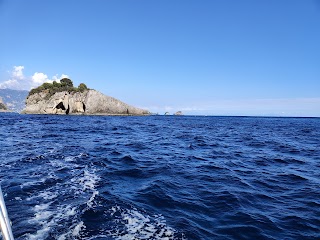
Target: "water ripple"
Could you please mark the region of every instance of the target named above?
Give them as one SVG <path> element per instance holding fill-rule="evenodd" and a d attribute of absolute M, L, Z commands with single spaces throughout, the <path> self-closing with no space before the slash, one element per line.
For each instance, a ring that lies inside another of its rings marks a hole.
<path fill-rule="evenodd" d="M 206 117 L 170 117 L 156 116 L 148 117 L 60 116 L 0 114 L 0 179 L 16 239 L 227 239 L 319 239 L 320 219 L 320 119 L 286 118 Z"/>

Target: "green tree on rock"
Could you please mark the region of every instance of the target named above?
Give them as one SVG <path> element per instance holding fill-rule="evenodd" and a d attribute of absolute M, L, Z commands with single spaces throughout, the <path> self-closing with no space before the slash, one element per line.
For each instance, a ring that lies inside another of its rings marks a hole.
<path fill-rule="evenodd" d="M 73 81 L 68 78 L 64 78 L 60 80 L 60 83 L 56 81 L 54 81 L 51 83 L 44 83 L 40 86 L 31 90 L 29 93 L 28 97 L 36 93 L 39 93 L 46 90 L 46 99 L 48 99 L 53 95 L 58 92 L 67 91 L 70 93 L 73 92 L 84 92 L 85 90 L 89 90 L 89 88 L 87 88 L 86 84 L 82 83 L 77 87 L 79 88 L 73 87 Z"/>
<path fill-rule="evenodd" d="M 73 83 L 72 80 L 71 80 L 68 78 L 64 78 L 60 80 L 61 85 L 64 86 L 69 87 L 73 87 Z"/>
<path fill-rule="evenodd" d="M 44 85 L 41 85 L 45 88 L 43 89 L 49 89 L 53 88 L 53 85 L 50 83 L 46 83 L 48 82 L 42 84 Z"/>
<path fill-rule="evenodd" d="M 83 92 L 88 89 L 86 85 L 87 84 L 81 83 L 80 83 L 78 87 L 79 91 L 82 92 Z"/>
<path fill-rule="evenodd" d="M 55 81 L 53 81 L 53 87 L 59 88 L 60 86 L 61 88 L 61 84 Z"/>

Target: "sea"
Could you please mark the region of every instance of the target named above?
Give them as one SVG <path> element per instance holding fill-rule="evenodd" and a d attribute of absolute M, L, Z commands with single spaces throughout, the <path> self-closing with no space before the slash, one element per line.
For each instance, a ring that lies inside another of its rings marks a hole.
<path fill-rule="evenodd" d="M 25 115 L 2 113 L 0 117 L 0 181 L 15 239 L 128 239 L 164 239 L 231 239 L 320 239 L 320 118 L 228 117 L 196 116 L 93 116 Z"/>

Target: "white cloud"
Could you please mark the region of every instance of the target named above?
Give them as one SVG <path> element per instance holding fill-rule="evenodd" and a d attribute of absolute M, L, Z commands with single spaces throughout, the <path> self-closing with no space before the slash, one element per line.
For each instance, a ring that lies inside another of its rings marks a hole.
<path fill-rule="evenodd" d="M 33 74 L 32 78 L 32 82 L 36 84 L 41 84 L 48 81 L 49 80 L 47 75 L 43 73 L 41 73 L 37 72 Z"/>
<path fill-rule="evenodd" d="M 44 73 L 40 72 L 36 72 L 31 76 L 25 76 L 23 72 L 24 68 L 24 66 L 14 66 L 12 72 L 11 70 L 10 79 L 0 83 L 0 89 L 7 88 L 18 90 L 29 90 L 33 88 L 37 87 L 46 82 L 51 82 L 55 81 L 59 82 L 61 78 L 67 77 L 68 79 L 68 75 L 64 74 L 61 74 L 61 76 L 56 75 L 51 78 L 50 78 Z"/>
<path fill-rule="evenodd" d="M 14 66 L 14 70 L 12 72 L 12 76 L 16 78 L 17 79 L 23 79 L 24 77 L 23 72 L 24 66 Z"/>
<path fill-rule="evenodd" d="M 63 78 L 69 78 L 69 76 L 65 74 L 61 74 L 61 75 L 59 78 L 58 75 L 53 76 L 51 81 L 54 82 L 52 81 L 61 82 L 59 81 Z"/>

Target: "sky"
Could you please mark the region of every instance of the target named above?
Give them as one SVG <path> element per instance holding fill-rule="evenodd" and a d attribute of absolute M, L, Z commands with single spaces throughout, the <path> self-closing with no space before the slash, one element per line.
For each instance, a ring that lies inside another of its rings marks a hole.
<path fill-rule="evenodd" d="M 185 114 L 194 115 L 227 115 L 320 117 L 320 0 L 128 0 L 46 0 L 0 0 L 0 88 L 24 89 L 29 90 L 46 82 L 68 77 L 77 85 L 83 82 L 89 87 L 119 99 L 134 106 L 145 108 L 154 113 L 173 113 L 180 110 Z"/>

